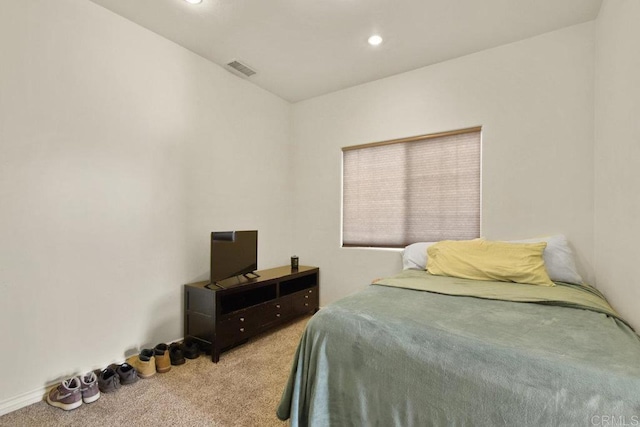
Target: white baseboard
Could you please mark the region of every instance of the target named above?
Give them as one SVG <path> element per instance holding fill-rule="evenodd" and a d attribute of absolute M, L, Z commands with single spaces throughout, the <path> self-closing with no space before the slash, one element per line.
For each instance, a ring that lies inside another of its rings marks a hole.
<path fill-rule="evenodd" d="M 30 405 L 42 401 L 50 387 L 44 387 L 32 391 L 23 393 L 19 395 L 0 402 L 0 416 L 4 415 Z"/>

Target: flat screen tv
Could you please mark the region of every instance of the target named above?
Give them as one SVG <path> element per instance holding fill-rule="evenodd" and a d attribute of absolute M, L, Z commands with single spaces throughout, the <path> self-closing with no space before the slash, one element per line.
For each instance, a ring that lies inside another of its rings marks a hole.
<path fill-rule="evenodd" d="M 255 270 L 257 270 L 257 245 L 258 233 L 256 229 L 249 231 L 235 231 L 211 232 L 211 239 L 210 278 L 211 284 L 218 284 L 226 279 L 237 277 L 243 275 L 253 274 L 256 278 Z"/>

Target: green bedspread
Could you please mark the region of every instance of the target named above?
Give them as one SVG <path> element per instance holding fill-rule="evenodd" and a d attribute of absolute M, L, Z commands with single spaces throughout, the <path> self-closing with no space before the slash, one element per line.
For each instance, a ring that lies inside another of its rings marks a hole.
<path fill-rule="evenodd" d="M 536 286 L 494 282 L 481 282 L 433 276 L 417 271 L 406 271 L 396 277 L 388 279 L 324 308 L 311 319 L 301 339 L 277 413 L 280 419 L 290 418 L 291 426 L 337 426 L 558 425 L 602 425 L 605 419 L 640 426 L 640 339 L 599 296 L 596 289 L 559 283 L 545 295 Z"/>
<path fill-rule="evenodd" d="M 435 276 L 421 270 L 406 270 L 394 277 L 377 280 L 374 284 L 388 286 L 433 292 L 442 294 L 462 296 L 471 296 L 479 298 L 518 302 L 532 302 L 591 310 L 609 315 L 616 318 L 629 326 L 609 304 L 604 297 L 597 289 L 590 286 L 557 282 L 555 287 L 538 286 L 496 281 L 482 281 L 443 276 Z"/>

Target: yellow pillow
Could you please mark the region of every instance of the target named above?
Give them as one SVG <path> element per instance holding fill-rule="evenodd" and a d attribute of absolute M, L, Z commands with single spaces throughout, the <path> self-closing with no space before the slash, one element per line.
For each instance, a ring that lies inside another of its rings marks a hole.
<path fill-rule="evenodd" d="M 430 274 L 456 277 L 479 280 L 495 280 L 545 286 L 555 286 L 548 276 L 543 259 L 543 254 L 547 242 L 533 243 L 513 243 L 493 241 L 487 241 L 483 239 L 477 239 L 466 241 L 441 241 L 427 248 L 428 255 L 427 270 Z"/>

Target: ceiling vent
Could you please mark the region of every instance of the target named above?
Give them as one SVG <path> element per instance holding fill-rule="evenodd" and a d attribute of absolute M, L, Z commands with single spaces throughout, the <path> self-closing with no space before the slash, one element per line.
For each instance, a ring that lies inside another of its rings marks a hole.
<path fill-rule="evenodd" d="M 239 74 L 245 77 L 250 77 L 257 73 L 253 69 L 237 60 L 232 60 L 231 62 L 227 63 L 227 67 L 231 69 L 231 71 L 235 73 L 235 74 Z"/>

